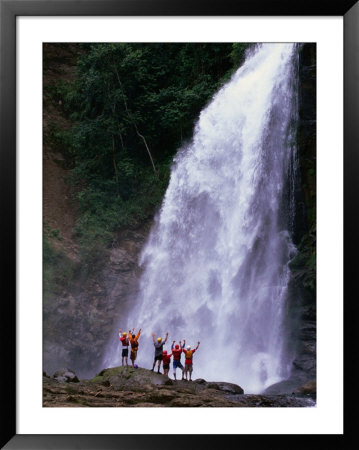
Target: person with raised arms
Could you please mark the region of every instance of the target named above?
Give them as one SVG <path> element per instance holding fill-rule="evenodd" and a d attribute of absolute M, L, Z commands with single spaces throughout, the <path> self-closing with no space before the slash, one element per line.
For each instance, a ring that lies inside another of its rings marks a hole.
<path fill-rule="evenodd" d="M 193 363 L 193 355 L 197 350 L 200 344 L 199 340 L 195 349 L 191 349 L 191 347 L 187 345 L 187 348 L 182 350 L 185 354 L 186 359 L 185 360 L 185 366 L 183 374 L 185 379 L 187 380 L 189 374 L 189 381 L 192 381 Z"/>
<path fill-rule="evenodd" d="M 132 367 L 135 367 L 135 361 L 137 357 L 138 347 L 139 347 L 138 340 L 140 336 L 141 332 L 141 327 L 139 330 L 137 334 L 136 336 L 134 332 L 134 327 L 131 332 L 129 334 L 129 341 L 131 345 L 130 360 L 131 358 Z"/>
<path fill-rule="evenodd" d="M 162 340 L 162 337 L 158 337 L 156 342 L 155 338 L 155 334 L 153 332 L 152 335 L 153 342 L 155 349 L 154 359 L 153 366 L 151 370 L 153 372 L 156 364 L 156 361 L 158 361 L 158 373 L 160 373 L 160 370 L 161 362 L 163 358 L 163 347 L 167 340 L 168 336 L 168 332 L 166 332 L 166 335 L 164 340 Z"/>
<path fill-rule="evenodd" d="M 127 332 L 123 332 L 120 328 L 119 333 L 120 341 L 122 345 L 122 366 L 126 364 L 127 367 L 128 365 L 128 354 L 129 340 L 127 336 Z"/>
<path fill-rule="evenodd" d="M 175 381 L 176 379 L 176 369 L 179 368 L 182 370 L 182 380 L 184 379 L 183 374 L 183 370 L 184 370 L 183 366 L 181 362 L 181 357 L 182 351 L 185 346 L 185 339 L 183 339 L 183 346 L 179 340 L 179 344 L 174 345 L 176 341 L 174 340 L 171 347 L 173 358 L 173 373 Z"/>

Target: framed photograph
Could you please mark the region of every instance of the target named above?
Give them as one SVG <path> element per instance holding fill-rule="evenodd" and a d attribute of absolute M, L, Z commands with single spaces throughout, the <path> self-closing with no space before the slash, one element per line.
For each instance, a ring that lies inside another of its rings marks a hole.
<path fill-rule="evenodd" d="M 339 446 L 354 422 L 344 414 L 344 359 L 350 359 L 344 349 L 344 316 L 350 329 L 355 312 L 354 303 L 344 305 L 343 283 L 351 293 L 352 271 L 344 273 L 344 251 L 348 262 L 356 249 L 355 184 L 357 168 L 358 110 L 358 3 L 350 0 L 339 4 L 270 2 L 212 4 L 154 0 L 24 1 L 0 0 L 1 42 L 0 130 L 4 265 L 3 352 L 4 418 L 1 444 L 6 448 L 165 448 L 190 437 L 193 443 L 264 444 L 268 438 L 279 447 L 299 438 L 304 444 L 317 437 Z M 151 352 L 164 341 L 173 357 L 178 339 L 186 356 L 185 381 L 176 379 L 176 370 L 169 366 L 168 379 L 156 373 L 167 369 Z M 112 384 L 130 377 L 150 377 L 159 398 L 137 391 Z M 99 282 L 95 271 L 103 271 L 102 251 L 111 262 L 105 283 Z M 297 148 L 304 149 L 298 166 Z M 131 350 L 139 338 L 139 353 Z M 343 245 L 344 230 L 350 238 Z M 348 215 L 343 229 L 344 207 Z M 301 352 L 293 348 L 301 341 Z M 178 398 L 182 382 L 184 395 Z"/>

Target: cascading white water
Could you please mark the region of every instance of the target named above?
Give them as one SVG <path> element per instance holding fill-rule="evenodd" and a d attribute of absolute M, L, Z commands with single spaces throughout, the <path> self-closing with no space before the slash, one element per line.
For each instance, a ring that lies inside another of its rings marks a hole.
<path fill-rule="evenodd" d="M 288 377 L 292 360 L 287 350 L 284 326 L 289 277 L 288 263 L 295 251 L 289 229 L 293 195 L 292 189 L 295 157 L 294 128 L 297 107 L 295 58 L 296 44 L 262 44 L 256 46 L 241 67 L 201 113 L 195 131 L 192 143 L 179 151 L 175 159 L 168 188 L 161 209 L 140 260 L 143 271 L 140 281 L 140 292 L 127 318 L 121 318 L 120 327 L 126 329 L 134 327 L 143 329 L 138 356 L 138 365 L 151 368 L 154 354 L 151 333 L 164 337 L 166 330 L 170 333 L 165 349 L 170 350 L 172 340 L 184 339 L 193 347 L 200 341 L 200 347 L 194 357 L 194 377 L 233 382 L 242 386 L 246 392 L 260 392 L 268 386 Z M 121 365 L 121 350 L 116 342 L 110 346 L 104 361 L 107 367 Z"/>

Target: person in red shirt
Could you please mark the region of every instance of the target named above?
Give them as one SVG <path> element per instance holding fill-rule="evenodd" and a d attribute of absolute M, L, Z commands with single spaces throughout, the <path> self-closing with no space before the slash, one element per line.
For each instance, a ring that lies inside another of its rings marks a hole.
<path fill-rule="evenodd" d="M 120 341 L 122 344 L 122 366 L 123 366 L 125 362 L 127 367 L 128 365 L 128 354 L 129 340 L 126 332 L 122 332 L 121 328 L 119 331 Z"/>
<path fill-rule="evenodd" d="M 182 350 L 185 354 L 186 359 L 185 360 L 185 366 L 183 374 L 185 379 L 187 380 L 188 378 L 187 374 L 189 374 L 189 381 L 192 381 L 191 376 L 192 378 L 193 364 L 193 355 L 196 351 L 198 348 L 200 344 L 199 340 L 195 349 L 191 349 L 191 347 L 187 345 L 187 348 Z"/>
<path fill-rule="evenodd" d="M 179 340 L 179 346 L 177 343 L 175 346 L 175 339 L 172 343 L 171 350 L 172 350 L 173 360 L 173 372 L 174 378 L 176 381 L 176 369 L 179 368 L 182 370 L 182 380 L 184 379 L 183 375 L 183 371 L 184 369 L 182 364 L 180 360 L 181 358 L 182 350 L 185 346 L 185 339 L 183 341 L 183 346 Z"/>
<path fill-rule="evenodd" d="M 172 353 L 168 355 L 166 350 L 163 350 L 162 356 L 163 354 L 162 364 L 163 362 L 164 375 L 168 376 L 168 375 Z"/>

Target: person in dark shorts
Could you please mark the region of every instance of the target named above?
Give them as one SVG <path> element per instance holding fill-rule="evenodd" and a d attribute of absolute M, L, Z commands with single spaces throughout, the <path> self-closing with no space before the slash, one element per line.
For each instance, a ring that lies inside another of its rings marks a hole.
<path fill-rule="evenodd" d="M 179 344 L 174 345 L 176 341 L 174 340 L 171 347 L 173 358 L 173 372 L 174 378 L 176 381 L 176 369 L 179 368 L 182 370 L 182 380 L 184 379 L 183 374 L 183 370 L 184 370 L 183 366 L 181 362 L 181 358 L 182 350 L 185 346 L 185 339 L 183 341 L 183 346 L 179 340 Z"/>
<path fill-rule="evenodd" d="M 170 366 L 170 362 L 172 354 L 173 353 L 169 354 L 168 355 L 166 350 L 163 350 L 163 365 L 164 375 L 167 376 L 168 376 L 168 374 Z"/>
<path fill-rule="evenodd" d="M 188 379 L 188 374 L 189 376 L 189 381 L 192 381 L 191 376 L 192 378 L 193 364 L 193 355 L 196 351 L 198 348 L 200 344 L 199 340 L 195 349 L 191 349 L 191 347 L 187 345 L 187 348 L 182 350 L 185 354 L 186 357 L 185 362 L 185 366 L 184 371 L 183 373 L 186 380 Z"/>
<path fill-rule="evenodd" d="M 120 340 L 122 344 L 122 364 L 123 366 L 125 362 L 127 367 L 128 365 L 128 354 L 129 340 L 126 332 L 122 332 L 121 328 L 119 331 Z"/>
<path fill-rule="evenodd" d="M 158 373 L 160 373 L 160 370 L 161 362 L 163 358 L 163 347 L 167 340 L 168 336 L 168 332 L 166 332 L 166 336 L 164 340 L 163 341 L 161 337 L 158 337 L 156 341 L 155 339 L 155 335 L 156 334 L 152 333 L 153 342 L 155 347 L 155 352 L 153 366 L 151 370 L 153 372 L 156 364 L 156 361 L 158 361 Z"/>

